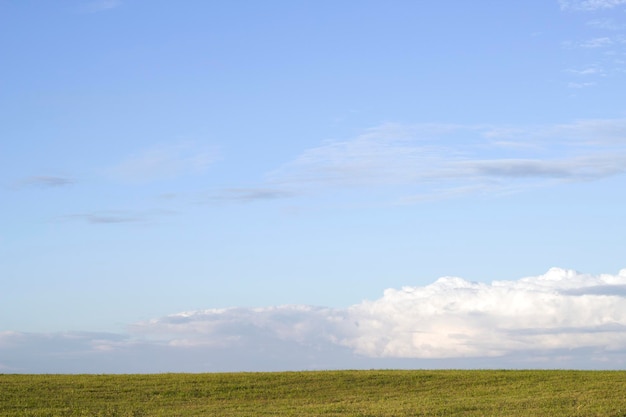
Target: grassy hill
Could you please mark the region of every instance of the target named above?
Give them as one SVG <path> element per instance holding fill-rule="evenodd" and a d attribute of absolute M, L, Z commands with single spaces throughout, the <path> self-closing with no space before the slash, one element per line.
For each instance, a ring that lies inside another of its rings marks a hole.
<path fill-rule="evenodd" d="M 609 416 L 626 416 L 626 371 L 423 371 L 345 371 L 201 374 L 103 375 L 0 375 L 0 416 L 287 416 Z"/>

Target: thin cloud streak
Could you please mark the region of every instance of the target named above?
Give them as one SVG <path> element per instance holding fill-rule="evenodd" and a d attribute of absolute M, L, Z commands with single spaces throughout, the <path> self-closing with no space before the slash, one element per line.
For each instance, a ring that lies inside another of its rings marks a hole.
<path fill-rule="evenodd" d="M 216 195 L 210 196 L 207 200 L 214 202 L 224 201 L 225 202 L 234 202 L 247 203 L 259 201 L 267 201 L 284 199 L 293 197 L 297 194 L 293 192 L 279 189 L 263 188 L 226 188 Z"/>
<path fill-rule="evenodd" d="M 586 82 L 582 83 L 576 82 L 569 82 L 567 85 L 568 88 L 573 89 L 579 89 L 591 87 L 598 85 L 594 82 Z"/>
<path fill-rule="evenodd" d="M 67 186 L 75 183 L 74 179 L 68 177 L 56 176 L 47 176 L 34 176 L 28 177 L 18 182 L 18 187 L 28 187 L 28 186 L 44 188 L 55 188 Z"/>
<path fill-rule="evenodd" d="M 604 72 L 600 69 L 596 67 L 590 67 L 579 70 L 573 69 L 571 69 L 567 70 L 567 72 L 580 76 L 600 75 L 604 75 Z"/>
<path fill-rule="evenodd" d="M 142 222 L 146 220 L 140 216 L 138 216 L 125 212 L 101 212 L 97 213 L 76 214 L 65 216 L 64 219 L 69 219 L 82 220 L 91 224 L 109 224 L 132 223 Z"/>
<path fill-rule="evenodd" d="M 130 211 L 126 210 L 110 210 L 106 211 L 98 211 L 87 213 L 79 213 L 63 216 L 57 219 L 57 221 L 80 221 L 95 225 L 119 224 L 138 223 L 148 223 L 161 216 L 176 214 L 176 212 L 169 210 Z"/>

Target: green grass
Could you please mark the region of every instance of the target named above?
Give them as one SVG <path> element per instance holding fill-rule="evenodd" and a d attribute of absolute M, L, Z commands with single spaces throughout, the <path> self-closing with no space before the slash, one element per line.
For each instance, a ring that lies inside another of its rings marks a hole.
<path fill-rule="evenodd" d="M 0 375 L 0 416 L 286 416 L 594 416 L 626 416 L 626 372 L 618 371 L 326 371 L 312 372 L 205 374 L 109 375 Z"/>

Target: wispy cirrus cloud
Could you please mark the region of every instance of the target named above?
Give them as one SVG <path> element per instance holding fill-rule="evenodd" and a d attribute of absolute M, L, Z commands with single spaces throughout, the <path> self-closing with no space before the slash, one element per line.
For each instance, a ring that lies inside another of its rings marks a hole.
<path fill-rule="evenodd" d="M 560 0 L 561 10 L 585 13 L 595 17 L 587 22 L 586 26 L 581 27 L 580 33 L 584 34 L 579 39 L 562 42 L 564 46 L 571 54 L 571 59 L 579 64 L 581 59 L 589 60 L 587 67 L 581 70 L 566 70 L 574 76 L 603 77 L 603 84 L 617 77 L 622 77 L 625 72 L 624 61 L 626 38 L 623 33 L 625 26 L 621 23 L 615 21 L 616 15 L 613 9 L 626 5 L 626 0 Z M 567 83 L 568 88 L 580 88 L 598 85 L 600 80 L 596 78 L 595 82 L 582 82 L 575 80 Z M 602 71 L 594 71 L 601 66 Z"/>
<path fill-rule="evenodd" d="M 123 160 L 119 163 L 109 168 L 106 172 L 109 176 L 119 180 L 138 183 L 170 179 L 185 175 L 198 175 L 204 173 L 212 162 L 216 159 L 217 152 L 213 147 L 202 146 L 189 142 L 170 144 L 160 144 L 143 150 Z"/>
<path fill-rule="evenodd" d="M 458 277 L 443 277 L 428 285 L 385 290 L 380 298 L 341 308 L 289 305 L 253 308 L 232 308 L 189 311 L 132 324 L 126 334 L 74 332 L 49 334 L 10 332 L 0 333 L 0 354 L 4 367 L 12 372 L 124 372 L 280 370 L 395 367 L 464 368 L 491 367 L 524 368 L 598 368 L 619 369 L 626 365 L 626 268 L 616 274 L 591 275 L 553 267 L 543 275 L 487 283 L 471 282 Z"/>
<path fill-rule="evenodd" d="M 386 124 L 369 130 L 355 138 L 337 141 L 328 141 L 317 147 L 306 150 L 292 161 L 269 174 L 269 182 L 290 189 L 305 190 L 318 187 L 369 187 L 401 187 L 418 189 L 420 194 L 445 194 L 454 189 L 474 190 L 484 192 L 504 192 L 539 186 L 553 185 L 563 182 L 590 181 L 621 174 L 626 171 L 626 119 L 609 119 L 605 120 L 584 120 L 571 123 L 528 127 L 481 125 L 415 125 L 409 126 Z"/>
<path fill-rule="evenodd" d="M 583 48 L 604 48 L 613 45 L 614 41 L 609 37 L 596 37 L 598 38 L 593 38 L 580 43 L 579 46 Z"/>
<path fill-rule="evenodd" d="M 587 22 L 587 25 L 594 28 L 612 31 L 618 31 L 624 29 L 624 25 L 616 22 L 612 19 L 606 18 L 601 19 L 594 19 Z"/>
<path fill-rule="evenodd" d="M 581 11 L 594 11 L 598 10 L 611 9 L 622 5 L 626 5 L 626 0 L 559 0 L 559 3 L 562 10 Z"/>

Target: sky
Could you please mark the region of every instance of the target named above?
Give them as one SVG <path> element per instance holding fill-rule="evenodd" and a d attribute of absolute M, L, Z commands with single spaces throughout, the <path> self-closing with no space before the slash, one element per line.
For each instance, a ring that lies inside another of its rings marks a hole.
<path fill-rule="evenodd" d="M 535 368 L 622 369 L 626 367 L 626 196 L 626 0 L 436 1 L 265 1 L 63 0 L 51 2 L 25 0 L 0 3 L 0 373 L 91 373 L 258 371 L 325 369 L 422 368 Z"/>

